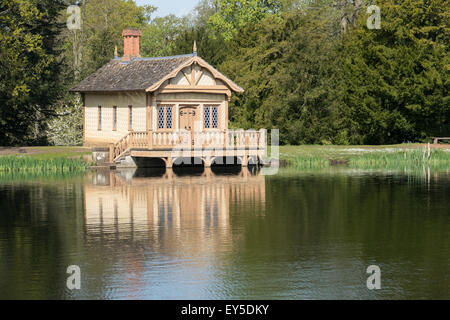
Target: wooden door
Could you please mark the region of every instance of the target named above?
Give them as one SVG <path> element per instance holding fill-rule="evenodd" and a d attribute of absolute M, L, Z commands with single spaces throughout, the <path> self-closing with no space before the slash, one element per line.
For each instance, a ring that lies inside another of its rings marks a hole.
<path fill-rule="evenodd" d="M 192 146 L 194 143 L 194 131 L 195 121 L 197 118 L 198 109 L 197 106 L 185 106 L 180 108 L 179 122 L 180 124 L 180 130 L 185 130 L 190 132 L 191 134 L 191 140 Z"/>
<path fill-rule="evenodd" d="M 185 130 L 193 132 L 194 128 L 194 125 L 197 113 L 197 107 L 195 106 L 188 106 L 184 107 L 180 107 L 180 128 L 181 130 Z"/>

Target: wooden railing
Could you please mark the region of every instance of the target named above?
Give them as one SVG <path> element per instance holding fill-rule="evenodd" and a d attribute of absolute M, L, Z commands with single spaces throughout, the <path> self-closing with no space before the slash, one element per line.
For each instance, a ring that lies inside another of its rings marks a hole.
<path fill-rule="evenodd" d="M 266 144 L 266 130 L 262 129 L 258 131 L 242 130 L 232 131 L 196 132 L 192 133 L 188 131 L 168 132 L 155 132 L 151 131 L 141 132 L 131 132 L 124 137 L 118 142 L 110 146 L 110 163 L 114 162 L 130 150 L 133 149 L 145 149 L 149 150 L 168 149 L 172 149 L 176 148 L 185 150 L 190 149 L 233 149 L 237 148 L 260 149 L 264 149 Z"/>

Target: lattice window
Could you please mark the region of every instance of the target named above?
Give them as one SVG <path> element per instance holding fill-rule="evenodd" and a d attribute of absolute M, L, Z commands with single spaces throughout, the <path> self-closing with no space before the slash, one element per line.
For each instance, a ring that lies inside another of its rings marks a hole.
<path fill-rule="evenodd" d="M 172 107 L 167 107 L 166 110 L 166 128 L 168 129 L 172 129 L 172 118 L 173 120 L 172 113 Z"/>
<path fill-rule="evenodd" d="M 210 128 L 210 110 L 211 108 L 207 106 L 205 106 L 204 111 L 204 128 Z"/>
<path fill-rule="evenodd" d="M 214 106 L 216 107 L 212 107 L 212 128 L 218 128 L 218 107 Z"/>
<path fill-rule="evenodd" d="M 163 106 L 163 105 L 158 107 L 158 129 L 172 129 L 173 127 L 173 106 Z"/>
<path fill-rule="evenodd" d="M 164 129 L 164 107 L 159 107 L 158 112 L 158 129 Z"/>
<path fill-rule="evenodd" d="M 207 129 L 215 129 L 219 128 L 219 107 L 217 106 L 205 105 L 204 108 L 204 128 Z"/>

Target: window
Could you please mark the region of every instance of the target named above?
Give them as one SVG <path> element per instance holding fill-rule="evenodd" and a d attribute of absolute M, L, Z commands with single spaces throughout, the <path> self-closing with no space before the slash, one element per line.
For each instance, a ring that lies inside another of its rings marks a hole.
<path fill-rule="evenodd" d="M 219 124 L 218 119 L 218 106 L 205 106 L 204 109 L 204 128 L 207 129 L 217 129 Z"/>
<path fill-rule="evenodd" d="M 100 105 L 98 108 L 98 129 L 99 131 L 102 130 L 102 108 Z"/>
<path fill-rule="evenodd" d="M 210 110 L 211 108 L 207 106 L 205 106 L 204 111 L 204 127 L 206 128 L 210 128 Z"/>
<path fill-rule="evenodd" d="M 173 127 L 173 107 L 171 106 L 159 106 L 158 109 L 158 129 L 172 129 Z"/>
<path fill-rule="evenodd" d="M 212 107 L 212 128 L 217 129 L 218 127 L 218 108 L 216 107 Z"/>
<path fill-rule="evenodd" d="M 164 129 L 164 107 L 159 107 L 158 112 L 158 129 Z"/>
<path fill-rule="evenodd" d="M 133 127 L 133 117 L 132 106 L 127 107 L 129 108 L 129 131 L 132 131 Z"/>
<path fill-rule="evenodd" d="M 166 110 L 166 128 L 168 129 L 172 129 L 172 107 L 167 107 Z"/>
<path fill-rule="evenodd" d="M 113 109 L 113 131 L 117 131 L 117 106 L 114 106 Z"/>

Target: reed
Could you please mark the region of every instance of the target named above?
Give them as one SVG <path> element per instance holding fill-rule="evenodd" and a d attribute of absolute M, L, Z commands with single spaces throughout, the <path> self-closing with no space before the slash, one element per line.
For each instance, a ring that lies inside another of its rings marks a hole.
<path fill-rule="evenodd" d="M 17 172 L 40 173 L 46 173 L 50 172 L 59 173 L 68 173 L 75 172 L 80 173 L 87 170 L 88 166 L 82 159 L 67 158 L 61 157 L 49 159 L 41 159 L 31 156 L 5 156 L 0 158 L 0 172 Z"/>
<path fill-rule="evenodd" d="M 301 170 L 310 169 L 320 169 L 327 168 L 331 165 L 329 160 L 319 156 L 309 155 L 300 155 L 302 156 L 298 156 L 292 161 L 294 162 L 289 161 L 288 163 L 296 168 Z"/>
<path fill-rule="evenodd" d="M 423 148 L 425 149 L 406 149 L 393 152 L 376 152 L 363 154 L 355 156 L 349 159 L 349 167 L 354 168 L 383 169 L 402 169 L 415 170 L 424 168 L 439 169 L 450 168 L 450 152 L 437 149 Z"/>
<path fill-rule="evenodd" d="M 310 154 L 306 153 L 297 155 L 288 161 L 289 166 L 302 170 L 313 169 L 321 169 L 331 167 L 347 167 L 357 169 L 378 169 L 395 170 L 399 169 L 416 170 L 427 168 L 439 170 L 446 169 L 450 169 L 450 152 L 439 149 L 433 149 L 428 146 L 421 148 L 401 148 L 393 150 L 373 149 L 369 149 L 360 153 L 346 154 L 348 155 L 321 152 L 316 154 Z"/>

